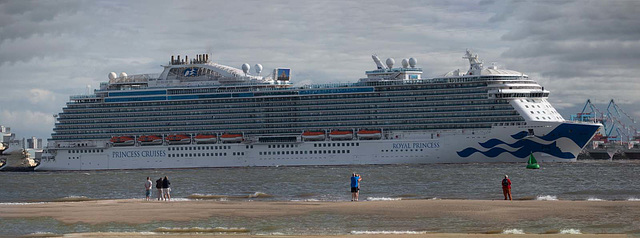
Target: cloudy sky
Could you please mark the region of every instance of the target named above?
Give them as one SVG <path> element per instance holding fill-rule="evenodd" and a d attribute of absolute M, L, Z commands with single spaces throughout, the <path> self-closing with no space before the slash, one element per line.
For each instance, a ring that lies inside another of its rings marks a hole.
<path fill-rule="evenodd" d="M 426 77 L 441 75 L 453 69 L 467 69 L 467 63 L 462 57 L 467 47 L 477 53 L 486 65 L 494 64 L 528 74 L 553 93 L 549 99 L 565 118 L 581 109 L 587 99 L 591 97 L 603 110 L 609 99 L 614 98 L 624 110 L 640 119 L 640 1 L 486 1 L 432 1 L 191 1 L 54 1 L 0 0 L 0 125 L 9 126 L 20 137 L 36 136 L 49 139 L 55 121 L 52 115 L 58 113 L 71 95 L 85 94 L 88 86 L 95 90 L 111 71 L 133 74 L 159 73 L 172 55 L 190 55 L 211 53 L 213 61 L 239 68 L 242 63 L 261 63 L 266 71 L 281 66 L 292 68 L 295 83 L 354 82 L 375 66 L 370 57 L 374 52 L 382 58 L 393 57 L 398 62 L 403 58 L 416 57 Z"/>

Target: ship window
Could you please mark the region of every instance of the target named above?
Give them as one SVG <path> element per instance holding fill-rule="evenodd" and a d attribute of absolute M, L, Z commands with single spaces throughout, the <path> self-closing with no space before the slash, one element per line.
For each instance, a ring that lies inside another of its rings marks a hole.
<path fill-rule="evenodd" d="M 529 108 L 528 105 L 525 105 L 526 108 Z"/>
<path fill-rule="evenodd" d="M 350 150 L 347 150 L 347 153 L 350 153 Z"/>
<path fill-rule="evenodd" d="M 533 113 L 534 115 L 534 111 L 530 111 L 532 115 Z"/>
<path fill-rule="evenodd" d="M 356 146 L 359 146 L 359 143 L 356 143 Z"/>

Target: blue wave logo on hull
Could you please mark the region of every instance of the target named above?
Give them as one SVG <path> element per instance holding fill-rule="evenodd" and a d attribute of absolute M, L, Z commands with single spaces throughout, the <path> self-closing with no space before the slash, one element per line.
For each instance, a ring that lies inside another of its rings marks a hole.
<path fill-rule="evenodd" d="M 529 133 L 526 131 L 522 131 L 510 136 L 518 141 L 511 144 L 495 138 L 478 144 L 489 150 L 484 151 L 471 147 L 466 148 L 461 151 L 455 152 L 462 157 L 468 157 L 475 153 L 480 153 L 488 157 L 496 157 L 503 153 L 508 153 L 519 158 L 523 158 L 527 156 L 531 153 L 542 152 L 559 158 L 568 159 L 573 159 L 576 155 L 569 152 L 563 152 L 557 145 L 556 140 L 563 138 L 567 138 L 571 140 L 578 146 L 582 148 L 595 133 L 599 126 L 595 125 L 569 124 L 564 124 L 557 126 L 554 130 L 543 136 L 531 136 L 551 143 L 544 144 L 528 139 Z M 511 151 L 496 146 L 504 144 L 512 148 L 518 148 L 517 150 Z"/>

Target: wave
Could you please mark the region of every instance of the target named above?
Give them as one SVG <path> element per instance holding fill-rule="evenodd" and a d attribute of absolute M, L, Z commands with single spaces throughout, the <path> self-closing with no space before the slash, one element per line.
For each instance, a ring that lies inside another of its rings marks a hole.
<path fill-rule="evenodd" d="M 578 229 L 561 229 L 559 233 L 560 234 L 582 234 L 580 230 Z"/>
<path fill-rule="evenodd" d="M 556 201 L 558 200 L 557 196 L 549 195 L 541 195 L 537 196 L 535 200 L 544 201 Z"/>
<path fill-rule="evenodd" d="M 29 237 L 27 238 L 36 237 L 62 237 L 65 235 L 61 234 L 57 234 L 49 232 L 36 232 L 25 235 L 19 237 Z"/>
<path fill-rule="evenodd" d="M 401 198 L 397 198 L 383 197 L 367 197 L 367 199 L 365 200 L 372 201 L 394 201 L 401 200 Z"/>
<path fill-rule="evenodd" d="M 627 201 L 640 201 L 640 198 L 639 198 L 631 197 L 633 198 L 628 198 Z"/>
<path fill-rule="evenodd" d="M 502 231 L 502 234 L 525 234 L 523 230 L 521 229 L 506 229 Z"/>
<path fill-rule="evenodd" d="M 247 196 L 249 197 L 247 198 L 270 198 L 275 196 L 265 193 L 260 192 L 256 192 Z"/>
<path fill-rule="evenodd" d="M 428 232 L 420 231 L 351 231 L 350 234 L 361 235 L 365 234 L 369 235 L 384 234 L 425 234 Z"/>
<path fill-rule="evenodd" d="M 195 233 L 199 232 L 204 233 L 248 233 L 251 231 L 250 230 L 246 228 L 220 227 L 211 228 L 201 227 L 160 227 L 154 230 L 155 232 L 176 233 Z"/>
<path fill-rule="evenodd" d="M 588 200 L 586 201 L 605 201 L 607 200 L 597 198 L 595 197 L 590 197 L 586 199 Z"/>
<path fill-rule="evenodd" d="M 302 199 L 304 200 L 297 199 L 293 199 L 295 200 L 291 200 L 291 202 L 319 202 L 322 200 L 314 199 Z"/>
<path fill-rule="evenodd" d="M 52 200 L 52 202 L 72 202 L 89 201 L 93 201 L 98 200 L 100 199 L 91 198 L 84 196 L 68 196 L 66 197 L 60 198 Z"/>
<path fill-rule="evenodd" d="M 40 204 L 44 204 L 47 202 L 7 202 L 5 203 L 0 203 L 0 205 L 23 205 Z"/>
<path fill-rule="evenodd" d="M 205 194 L 199 194 L 195 193 L 197 194 L 192 194 L 186 197 L 189 199 L 194 199 L 207 200 L 211 200 L 227 198 L 229 197 L 226 195 Z"/>
<path fill-rule="evenodd" d="M 266 193 L 260 192 L 256 192 L 251 194 L 245 195 L 229 195 L 207 194 L 192 194 L 186 197 L 189 199 L 212 200 L 218 200 L 235 199 L 256 198 L 271 198 L 275 196 Z"/>

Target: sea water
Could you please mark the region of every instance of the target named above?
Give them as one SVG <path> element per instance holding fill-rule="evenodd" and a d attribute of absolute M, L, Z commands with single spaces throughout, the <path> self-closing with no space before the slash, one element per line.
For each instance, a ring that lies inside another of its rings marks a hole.
<path fill-rule="evenodd" d="M 370 201 L 413 199 L 478 199 L 483 200 L 502 199 L 501 180 L 506 173 L 512 181 L 512 192 L 514 199 L 543 200 L 551 202 L 555 200 L 583 200 L 587 201 L 614 200 L 640 201 L 640 161 L 599 162 L 591 161 L 580 161 L 575 163 L 547 163 L 537 170 L 525 169 L 525 164 L 505 163 L 479 164 L 378 165 L 281 167 L 263 167 L 136 170 L 0 173 L 0 204 L 20 206 L 25 203 L 33 203 L 59 201 L 78 201 L 98 199 L 127 199 L 144 197 L 144 183 L 149 176 L 154 181 L 167 175 L 171 182 L 172 198 L 179 200 L 198 200 L 202 199 L 221 200 L 297 201 L 349 201 L 351 197 L 349 190 L 350 175 L 354 172 L 362 175 L 360 199 Z M 35 232 L 60 234 L 74 232 L 182 232 L 186 229 L 258 234 L 367 234 L 393 232 L 412 234 L 416 232 L 485 232 L 488 225 L 478 221 L 456 220 L 428 220 L 378 221 L 347 216 L 331 217 L 320 214 L 313 214 L 265 220 L 254 218 L 216 218 L 187 222 L 155 222 L 137 225 L 114 223 L 94 225 L 84 224 L 64 224 L 50 218 L 22 219 L 0 218 L 0 235 L 21 235 Z M 558 228 L 558 221 L 548 219 L 512 227 L 500 227 L 507 233 L 529 227 L 526 232 L 544 233 L 554 229 L 559 231 L 606 232 L 620 233 L 635 229 L 632 225 L 578 224 L 568 223 Z M 323 223 L 326 227 L 318 227 L 314 225 Z"/>

